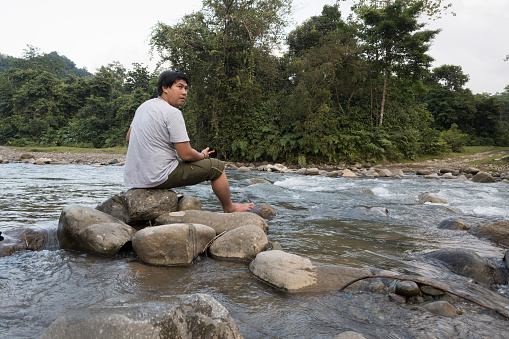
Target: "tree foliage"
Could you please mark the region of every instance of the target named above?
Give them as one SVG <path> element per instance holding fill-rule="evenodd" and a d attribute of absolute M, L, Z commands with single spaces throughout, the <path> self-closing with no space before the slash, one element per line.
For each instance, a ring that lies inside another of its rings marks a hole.
<path fill-rule="evenodd" d="M 291 10 L 290 0 L 204 0 L 202 10 L 185 16 L 173 26 L 160 23 L 153 27 L 150 47 L 161 57 L 161 64 L 169 62 L 172 69 L 186 72 L 190 79 L 188 98 L 182 108 L 193 147 L 212 147 L 222 159 L 245 161 L 283 161 L 302 165 L 318 162 L 346 162 L 410 159 L 423 154 L 436 154 L 448 150 L 459 150 L 464 144 L 482 144 L 509 145 L 509 88 L 495 95 L 474 95 L 466 86 L 469 78 L 458 65 L 446 65 L 430 70 L 429 46 L 438 31 L 425 30 L 425 24 L 419 21 L 425 15 L 438 16 L 449 8 L 439 0 L 355 1 L 352 16 L 344 18 L 338 5 L 324 6 L 320 15 L 311 17 L 284 36 L 286 19 Z M 125 145 L 125 136 L 136 109 L 143 102 L 157 95 L 156 84 L 159 70 L 149 71 L 147 67 L 136 63 L 129 70 L 117 62 L 100 67 L 93 75 L 84 69 L 78 69 L 72 61 L 56 52 L 41 54 L 36 47 L 29 46 L 21 59 L 0 54 L 0 144 L 20 145 L 34 143 L 42 144 L 105 147 Z M 284 53 L 276 53 L 285 41 L 288 48 Z"/>

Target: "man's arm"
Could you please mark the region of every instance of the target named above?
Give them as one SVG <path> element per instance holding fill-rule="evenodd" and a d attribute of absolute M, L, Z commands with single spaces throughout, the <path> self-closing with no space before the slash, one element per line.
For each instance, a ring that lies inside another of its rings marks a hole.
<path fill-rule="evenodd" d="M 174 143 L 175 148 L 177 151 L 178 155 L 183 161 L 190 162 L 202 160 L 208 158 L 209 158 L 209 156 L 208 152 L 209 148 L 204 149 L 201 153 L 197 151 L 192 148 L 191 147 L 189 142 L 183 142 L 181 143 Z"/>
<path fill-rule="evenodd" d="M 126 140 L 128 144 L 129 143 L 131 131 L 131 129 L 130 127 L 126 136 Z"/>

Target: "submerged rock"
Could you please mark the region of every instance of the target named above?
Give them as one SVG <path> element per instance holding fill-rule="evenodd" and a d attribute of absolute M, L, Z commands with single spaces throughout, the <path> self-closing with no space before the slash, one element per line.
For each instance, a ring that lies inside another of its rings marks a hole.
<path fill-rule="evenodd" d="M 439 197 L 436 194 L 427 192 L 419 195 L 417 199 L 419 204 L 424 204 L 428 202 L 431 203 L 447 204 L 448 203 L 446 200 Z"/>
<path fill-rule="evenodd" d="M 485 238 L 497 244 L 502 246 L 509 247 L 509 221 L 502 221 L 493 223 L 481 225 L 471 230 L 472 234 L 482 238 Z"/>
<path fill-rule="evenodd" d="M 462 221 L 458 219 L 453 220 L 449 219 L 448 220 L 444 220 L 439 223 L 438 227 L 439 229 L 458 230 L 470 230 L 471 226 L 466 224 Z"/>
<path fill-rule="evenodd" d="M 500 265 L 496 265 L 486 258 L 481 257 L 472 250 L 462 249 L 443 249 L 426 254 L 426 256 L 440 261 L 453 272 L 459 275 L 471 278 L 477 282 L 487 285 L 499 284 L 503 285 L 507 284 L 507 272 L 502 269 Z"/>
<path fill-rule="evenodd" d="M 0 236 L 0 257 L 9 256 L 16 252 L 28 250 L 37 251 L 45 249 L 57 249 L 56 230 L 52 229 L 51 230 L 43 229 L 34 229 L 30 228 L 28 229 L 22 228 L 24 229 L 16 229 L 5 231 L 3 231 L 3 236 Z"/>
<path fill-rule="evenodd" d="M 211 296 L 206 294 L 196 294 L 185 296 L 176 296 L 173 303 L 154 302 L 134 304 L 110 305 L 101 307 L 95 306 L 88 309 L 81 309 L 61 316 L 54 321 L 40 338 L 43 339 L 62 339 L 73 338 L 77 339 L 94 338 L 142 338 L 146 339 L 177 338 L 187 339 L 198 338 L 219 338 L 232 339 L 243 338 L 242 333 L 224 306 Z"/>

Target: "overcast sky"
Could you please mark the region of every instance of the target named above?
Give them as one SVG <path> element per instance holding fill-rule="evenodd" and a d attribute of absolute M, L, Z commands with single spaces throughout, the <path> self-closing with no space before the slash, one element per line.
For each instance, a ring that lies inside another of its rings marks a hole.
<path fill-rule="evenodd" d="M 0 53 L 20 58 L 28 45 L 39 48 L 42 53 L 56 52 L 69 58 L 80 68 L 85 67 L 92 73 L 102 66 L 117 60 L 129 70 L 134 62 L 140 63 L 153 69 L 157 59 L 150 60 L 148 40 L 153 26 L 159 21 L 171 25 L 177 23 L 182 16 L 200 10 L 202 0 L 171 1 L 95 0 L 82 1 L 66 0 L 38 0 L 10 1 L 5 0 L 0 6 Z M 503 62 L 505 56 L 509 54 L 509 0 L 451 0 L 456 16 L 449 15 L 429 24 L 428 28 L 441 28 L 442 32 L 436 38 L 429 53 L 436 59 L 434 67 L 445 64 L 458 65 L 471 77 L 466 86 L 476 93 L 492 93 L 502 92 L 509 83 L 509 61 Z M 319 15 L 324 4 L 334 4 L 336 0 L 293 0 L 293 27 L 314 15 Z M 343 13 L 348 12 L 351 1 L 339 3 Z"/>

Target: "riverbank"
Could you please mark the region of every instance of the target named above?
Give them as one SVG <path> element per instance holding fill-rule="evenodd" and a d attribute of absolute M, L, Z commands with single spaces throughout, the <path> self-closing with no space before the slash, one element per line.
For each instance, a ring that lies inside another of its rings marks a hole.
<path fill-rule="evenodd" d="M 470 154 L 456 154 L 452 156 L 432 158 L 424 161 L 406 162 L 395 163 L 389 162 L 377 165 L 378 168 L 400 169 L 406 172 L 414 172 L 420 169 L 427 169 L 434 172 L 444 169 L 460 170 L 469 167 L 475 167 L 481 170 L 491 172 L 509 172 L 509 150 L 486 150 Z M 62 163 L 92 165 L 97 164 L 105 165 L 112 164 L 123 164 L 125 161 L 125 154 L 109 150 L 107 151 L 78 152 L 70 151 L 60 151 L 42 152 L 35 149 L 27 150 L 4 146 L 0 146 L 0 162 L 18 162 L 23 160 L 23 158 L 41 159 L 49 159 L 53 163 Z M 371 166 L 353 165 L 313 165 L 307 167 L 315 167 L 322 170 L 334 170 L 355 167 L 360 170 L 363 167 L 369 168 Z M 250 167 L 257 167 L 268 163 L 243 163 L 235 162 L 228 164 L 235 167 L 247 166 Z"/>

